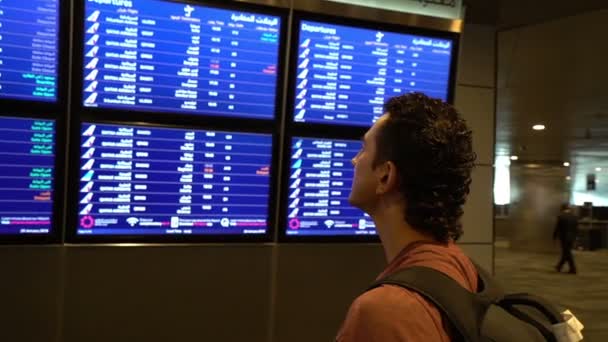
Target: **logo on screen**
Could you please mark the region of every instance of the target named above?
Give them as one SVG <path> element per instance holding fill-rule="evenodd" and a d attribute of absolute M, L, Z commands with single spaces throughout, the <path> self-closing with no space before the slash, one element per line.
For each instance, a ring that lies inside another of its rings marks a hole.
<path fill-rule="evenodd" d="M 89 229 L 93 227 L 95 223 L 95 221 L 93 217 L 87 215 L 81 218 L 80 223 L 81 227 L 86 228 L 84 229 Z"/>
<path fill-rule="evenodd" d="M 186 18 L 187 17 L 191 17 L 192 12 L 196 9 L 195 8 L 188 5 L 186 6 L 185 6 L 184 10 Z"/>
<path fill-rule="evenodd" d="M 139 219 L 135 217 L 130 217 L 126 219 L 127 223 L 132 227 L 134 227 L 139 221 Z"/>
<path fill-rule="evenodd" d="M 289 221 L 289 228 L 295 230 L 299 229 L 300 227 L 300 221 L 298 219 L 294 218 Z"/>

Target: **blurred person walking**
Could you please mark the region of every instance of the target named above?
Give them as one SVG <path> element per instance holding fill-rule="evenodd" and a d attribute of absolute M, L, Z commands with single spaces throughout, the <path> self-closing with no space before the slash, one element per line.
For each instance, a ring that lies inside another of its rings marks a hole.
<path fill-rule="evenodd" d="M 573 258 L 572 249 L 578 233 L 578 217 L 573 213 L 569 204 L 566 203 L 561 205 L 561 212 L 558 217 L 556 226 L 553 235 L 554 240 L 559 239 L 561 246 L 561 257 L 559 262 L 556 267 L 556 271 L 560 272 L 566 262 L 569 264 L 569 274 L 577 274 L 575 263 Z"/>

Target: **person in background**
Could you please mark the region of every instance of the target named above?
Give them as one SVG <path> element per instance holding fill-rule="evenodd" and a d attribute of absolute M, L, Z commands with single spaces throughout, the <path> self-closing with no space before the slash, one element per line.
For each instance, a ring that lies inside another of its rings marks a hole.
<path fill-rule="evenodd" d="M 573 213 L 569 204 L 566 203 L 561 205 L 561 213 L 558 217 L 556 226 L 553 235 L 554 240 L 559 239 L 561 246 L 561 257 L 559 262 L 555 268 L 559 273 L 566 262 L 569 264 L 569 273 L 576 274 L 577 272 L 572 252 L 572 249 L 578 233 L 578 217 Z"/>
<path fill-rule="evenodd" d="M 385 112 L 363 137 L 363 147 L 352 161 L 354 174 L 349 202 L 369 214 L 375 222 L 388 265 L 378 278 L 382 278 L 404 268 L 415 266 L 429 267 L 444 273 L 472 292 L 476 291 L 478 278 L 475 266 L 454 242 L 463 234 L 463 228 L 460 219 L 471 182 L 471 173 L 476 156 L 472 149 L 472 133 L 460 115 L 451 105 L 420 93 L 412 93 L 390 99 L 385 105 Z M 337 342 L 450 341 L 449 323 L 435 306 L 418 293 L 393 285 L 383 285 L 362 294 L 354 301 L 336 338 Z"/>

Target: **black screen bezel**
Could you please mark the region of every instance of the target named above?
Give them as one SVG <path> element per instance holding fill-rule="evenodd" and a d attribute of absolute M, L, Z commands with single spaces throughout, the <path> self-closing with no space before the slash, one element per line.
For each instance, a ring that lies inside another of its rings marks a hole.
<path fill-rule="evenodd" d="M 55 157 L 53 175 L 53 183 L 54 187 L 53 192 L 52 221 L 50 233 L 44 234 L 16 234 L 0 235 L 0 244 L 48 244 L 59 243 L 62 236 L 64 224 L 64 218 L 63 211 L 65 200 L 64 182 L 65 176 L 64 167 L 66 160 L 65 148 L 66 138 L 66 134 L 65 117 L 54 118 L 51 112 L 46 111 L 38 114 L 6 114 L 4 113 L 0 114 L 0 118 L 11 118 L 37 120 L 35 119 L 55 121 Z"/>
<path fill-rule="evenodd" d="M 301 21 L 311 21 L 335 25 L 341 25 L 356 28 L 386 31 L 398 34 L 404 34 L 421 35 L 441 39 L 446 39 L 452 41 L 452 50 L 447 95 L 447 102 L 454 105 L 460 35 L 458 33 L 434 30 L 416 27 L 377 22 L 373 21 L 328 15 L 302 11 L 294 11 L 293 15 L 291 44 L 290 49 L 291 53 L 290 57 L 288 87 L 286 103 L 286 111 L 288 127 L 292 128 L 297 127 L 318 126 L 335 130 L 343 128 L 365 128 L 365 126 L 342 123 L 330 123 L 296 122 L 294 120 L 295 89 L 297 81 L 296 77 L 299 52 L 299 42 Z"/>
<path fill-rule="evenodd" d="M 72 94 L 72 106 L 76 112 L 98 114 L 105 118 L 112 117 L 123 118 L 125 113 L 135 112 L 144 114 L 148 118 L 156 117 L 156 119 L 165 120 L 172 122 L 176 120 L 186 122 L 194 117 L 198 117 L 207 122 L 218 124 L 225 120 L 237 120 L 245 122 L 264 121 L 271 125 L 275 121 L 279 120 L 283 103 L 282 92 L 282 87 L 285 81 L 284 66 L 287 51 L 286 50 L 288 18 L 288 11 L 280 8 L 244 3 L 223 2 L 214 0 L 197 1 L 193 0 L 159 0 L 159 1 L 210 7 L 219 9 L 232 10 L 270 15 L 279 17 L 281 21 L 280 34 L 277 59 L 277 84 L 275 92 L 275 104 L 274 117 L 265 119 L 223 116 L 215 114 L 205 114 L 203 109 L 196 112 L 166 111 L 159 112 L 140 108 L 131 110 L 123 108 L 89 107 L 83 105 L 83 98 L 84 56 L 85 52 L 84 37 L 84 25 L 86 0 L 75 2 L 73 28 L 74 26 L 74 49 Z"/>
<path fill-rule="evenodd" d="M 0 244 L 54 244 L 61 243 L 64 231 L 65 177 L 64 166 L 67 159 L 66 153 L 67 135 L 67 116 L 70 75 L 69 61 L 71 53 L 70 48 L 70 23 L 71 2 L 57 0 L 58 6 L 57 18 L 58 22 L 57 43 L 57 84 L 56 99 L 52 101 L 37 101 L 33 99 L 0 98 L 0 116 L 16 118 L 50 120 L 55 122 L 55 159 L 53 177 L 54 188 L 53 195 L 52 223 L 50 232 L 46 234 L 18 234 L 0 235 Z"/>
<path fill-rule="evenodd" d="M 170 2 L 271 15 L 279 17 L 281 21 L 277 66 L 277 78 L 274 119 L 259 119 L 232 117 L 204 114 L 203 110 L 197 113 L 177 112 L 153 112 L 145 110 L 132 110 L 109 108 L 87 107 L 82 104 L 83 94 L 84 35 L 85 1 L 76 1 L 74 11 L 74 45 L 73 82 L 71 90 L 72 100 L 71 140 L 70 155 L 74 156 L 69 164 L 70 180 L 68 186 L 68 206 L 66 230 L 66 241 L 72 243 L 184 243 L 247 242 L 271 242 L 275 232 L 275 215 L 277 183 L 279 164 L 279 137 L 283 100 L 282 93 L 285 80 L 284 67 L 287 51 L 288 13 L 287 9 L 244 3 L 228 3 L 218 0 L 195 1 L 191 0 L 161 0 L 166 2 Z M 82 122 L 88 122 L 124 125 L 137 125 L 184 129 L 213 130 L 248 133 L 261 133 L 272 134 L 273 138 L 269 201 L 268 228 L 266 234 L 252 235 L 148 235 L 144 236 L 122 235 L 87 236 L 77 234 L 78 212 L 78 178 L 80 158 L 80 128 Z"/>
<path fill-rule="evenodd" d="M 272 128 L 259 126 L 255 128 L 243 126 L 229 128 L 225 125 L 193 124 L 185 125 L 138 121 L 130 122 L 98 119 L 91 117 L 87 117 L 72 126 L 71 133 L 73 138 L 70 150 L 70 155 L 74 156 L 71 160 L 69 165 L 70 179 L 68 186 L 68 206 L 66 236 L 66 241 L 72 243 L 197 243 L 220 242 L 269 242 L 274 234 L 276 197 L 272 194 L 276 193 L 276 182 L 278 175 L 278 135 L 273 132 Z M 249 235 L 245 234 L 215 235 L 78 235 L 77 230 L 79 215 L 79 193 L 80 183 L 79 179 L 80 161 L 80 143 L 81 129 L 83 123 L 89 123 L 175 129 L 223 131 L 238 133 L 254 133 L 268 134 L 272 136 L 271 161 L 271 169 L 269 177 L 268 218 L 268 228 L 264 234 Z"/>

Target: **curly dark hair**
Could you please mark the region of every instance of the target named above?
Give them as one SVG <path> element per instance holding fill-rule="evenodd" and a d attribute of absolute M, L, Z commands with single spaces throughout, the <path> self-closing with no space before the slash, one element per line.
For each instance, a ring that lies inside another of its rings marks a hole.
<path fill-rule="evenodd" d="M 435 240 L 445 243 L 451 240 L 457 241 L 464 232 L 460 220 L 471 183 L 471 174 L 476 157 L 472 149 L 472 132 L 467 126 L 465 121 L 453 106 L 438 99 L 431 98 L 421 93 L 410 93 L 392 98 L 386 102 L 385 108 L 388 118 L 380 128 L 376 138 L 377 149 L 374 167 L 385 161 L 392 161 L 396 166 L 398 173 L 399 189 L 406 203 L 404 218 L 414 229 L 433 236 Z"/>

